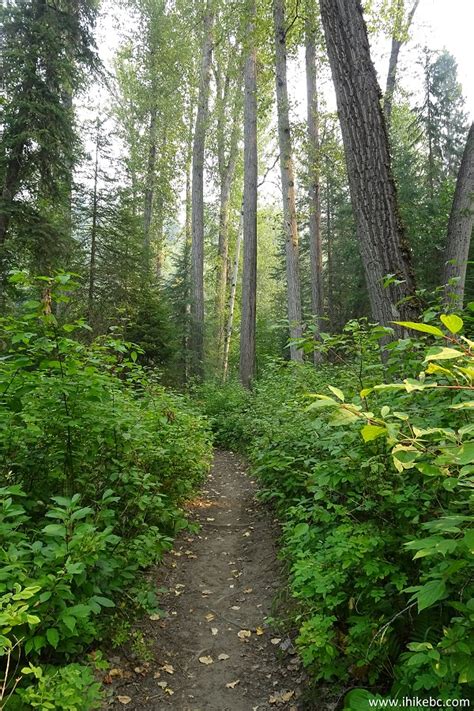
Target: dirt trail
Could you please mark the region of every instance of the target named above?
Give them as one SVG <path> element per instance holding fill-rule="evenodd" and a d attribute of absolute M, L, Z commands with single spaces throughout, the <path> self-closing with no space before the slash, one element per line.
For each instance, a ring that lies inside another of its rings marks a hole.
<path fill-rule="evenodd" d="M 161 598 L 161 605 L 168 615 L 165 619 L 144 621 L 141 630 L 153 653 L 154 661 L 140 667 L 129 656 L 125 677 L 113 679 L 112 708 L 133 710 L 220 711 L 263 711 L 273 709 L 292 711 L 302 708 L 299 701 L 301 674 L 299 662 L 289 642 L 265 627 L 265 617 L 271 613 L 273 599 L 279 587 L 279 568 L 276 557 L 274 528 L 267 512 L 254 499 L 254 485 L 246 475 L 243 460 L 231 453 L 217 451 L 211 474 L 199 498 L 192 505 L 192 516 L 203 526 L 198 534 L 191 537 L 188 531 L 176 541 L 174 550 L 158 570 L 157 587 L 168 588 Z M 114 659 L 124 669 L 124 657 Z"/>

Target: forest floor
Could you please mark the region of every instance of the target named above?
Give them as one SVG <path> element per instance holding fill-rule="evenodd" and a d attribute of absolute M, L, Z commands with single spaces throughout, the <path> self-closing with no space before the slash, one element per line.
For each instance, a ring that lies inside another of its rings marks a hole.
<path fill-rule="evenodd" d="M 160 596 L 160 606 L 167 616 L 158 619 L 154 614 L 142 621 L 136 629 L 146 652 L 137 650 L 137 642 L 111 655 L 112 668 L 107 675 L 110 692 L 110 708 L 131 710 L 222 711 L 296 711 L 303 708 L 301 699 L 303 679 L 300 663 L 289 639 L 266 627 L 265 618 L 274 611 L 275 596 L 282 587 L 276 545 L 278 530 L 268 511 L 255 500 L 255 484 L 246 473 L 244 461 L 235 454 L 217 451 L 209 477 L 198 497 L 190 503 L 190 517 L 201 525 L 198 533 L 191 535 L 187 530 L 176 540 L 174 548 L 152 575 Z"/>

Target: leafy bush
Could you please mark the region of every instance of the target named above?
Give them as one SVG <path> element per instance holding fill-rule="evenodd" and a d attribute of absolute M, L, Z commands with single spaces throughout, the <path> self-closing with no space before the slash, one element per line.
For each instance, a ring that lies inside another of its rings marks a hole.
<path fill-rule="evenodd" d="M 238 451 L 244 448 L 248 438 L 249 419 L 247 411 L 250 406 L 251 399 L 247 390 L 243 389 L 239 383 L 231 381 L 224 385 L 218 381 L 212 381 L 194 386 L 193 395 L 201 410 L 205 412 L 213 432 L 216 446 L 233 449 Z"/>
<path fill-rule="evenodd" d="M 385 332 L 352 323 L 337 339 L 326 338 L 323 345 L 330 360 L 317 368 L 276 363 L 255 386 L 253 396 L 240 413 L 231 413 L 247 436 L 247 453 L 262 484 L 262 496 L 275 503 L 284 525 L 282 554 L 290 566 L 290 588 L 296 602 L 295 620 L 299 628 L 297 643 L 303 660 L 316 678 L 386 692 L 391 685 L 393 694 L 434 695 L 442 699 L 467 697 L 474 684 L 473 665 L 474 644 L 472 475 L 474 460 L 472 405 L 474 342 L 458 334 L 463 325 L 458 316 L 442 317 L 442 324 L 401 324 L 404 329 L 415 328 L 442 342 L 431 347 L 407 336 L 391 345 L 387 364 L 382 368 L 376 344 Z M 362 709 L 369 692 L 355 706 L 349 698 L 347 709 Z M 378 384 L 390 375 L 396 382 Z M 223 421 L 223 414 L 214 416 L 213 423 Z M 224 390 L 219 399 L 225 405 Z"/>
<path fill-rule="evenodd" d="M 179 506 L 207 473 L 211 455 L 211 438 L 205 424 L 185 398 L 171 394 L 147 377 L 137 362 L 137 353 L 133 346 L 109 337 L 87 345 L 73 337 L 88 327 L 82 322 L 61 324 L 50 305 L 60 304 L 71 287 L 70 277 L 61 275 L 51 280 L 39 280 L 43 293 L 40 299 L 23 298 L 17 314 L 0 320 L 2 355 L 0 362 L 0 475 L 3 486 L 0 490 L 0 653 L 12 669 L 21 664 L 23 679 L 9 703 L 16 698 L 34 708 L 95 708 L 97 693 L 87 668 L 73 664 L 58 669 L 58 664 L 75 658 L 108 632 L 112 619 L 125 614 L 119 601 L 124 593 L 139 605 L 154 606 L 154 596 L 145 592 L 137 571 L 161 559 L 163 552 L 170 547 L 173 535 L 187 524 Z M 21 287 L 28 295 L 32 288 L 19 276 Z M 11 677 L 6 693 L 11 694 L 15 681 Z M 71 698 L 63 690 L 69 685 Z M 65 706 L 56 702 L 63 696 Z"/>

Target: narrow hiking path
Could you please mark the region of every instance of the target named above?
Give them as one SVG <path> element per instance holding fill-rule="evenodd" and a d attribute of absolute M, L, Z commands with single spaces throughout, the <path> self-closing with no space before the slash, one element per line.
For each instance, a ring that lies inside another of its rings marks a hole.
<path fill-rule="evenodd" d="M 174 548 L 157 572 L 156 585 L 167 590 L 161 597 L 161 607 L 168 613 L 165 619 L 143 621 L 139 628 L 155 659 L 147 664 L 138 664 L 131 655 L 112 658 L 116 666 L 109 680 L 113 686 L 112 708 L 189 711 L 262 711 L 273 709 L 292 711 L 302 708 L 299 700 L 302 681 L 300 665 L 289 640 L 280 637 L 265 626 L 265 618 L 271 613 L 274 597 L 279 588 L 279 566 L 276 558 L 275 529 L 267 511 L 254 499 L 255 485 L 245 473 L 245 464 L 241 458 L 229 452 L 216 452 L 213 467 L 204 488 L 191 507 L 191 516 L 202 525 L 197 536 L 186 532 L 176 540 Z"/>

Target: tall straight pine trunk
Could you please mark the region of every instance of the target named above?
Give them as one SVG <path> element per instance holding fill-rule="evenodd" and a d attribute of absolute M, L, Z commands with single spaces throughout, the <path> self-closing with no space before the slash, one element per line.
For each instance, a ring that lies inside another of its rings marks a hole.
<path fill-rule="evenodd" d="M 243 259 L 240 352 L 240 380 L 245 387 L 250 387 L 255 374 L 256 358 L 256 298 L 257 276 L 257 192 L 258 170 L 257 143 L 257 57 L 254 34 L 255 30 L 256 8 L 255 0 L 247 0 L 248 22 L 247 40 L 249 44 L 245 61 L 244 78 L 244 184 L 243 207 L 243 238 L 244 246 Z"/>
<path fill-rule="evenodd" d="M 191 370 L 192 374 L 199 378 L 203 377 L 204 343 L 204 185 L 204 162 L 205 142 L 208 118 L 208 111 L 210 84 L 210 75 L 212 55 L 212 36 L 214 15 L 212 5 L 212 0 L 207 0 L 205 15 L 198 102 L 193 145 L 192 172 L 192 235 L 191 258 Z"/>
<path fill-rule="evenodd" d="M 290 338 L 294 339 L 301 336 L 302 330 L 301 323 L 302 319 L 299 262 L 299 247 L 296 209 L 295 186 L 291 133 L 289 119 L 289 111 L 287 81 L 285 0 L 273 0 L 274 35 L 275 49 L 275 70 L 280 158 L 281 181 L 283 200 L 283 208 L 286 256 L 287 300 Z M 302 350 L 290 345 L 290 359 L 297 361 L 303 361 Z"/>
<path fill-rule="evenodd" d="M 308 0 L 306 8 L 305 33 L 305 51 L 307 98 L 307 131 L 308 153 L 308 192 L 309 214 L 309 241 L 311 280 L 311 302 L 316 338 L 322 329 L 322 318 L 324 314 L 324 302 L 322 258 L 321 213 L 320 184 L 320 156 L 319 115 L 317 82 L 315 20 L 312 10 L 312 1 Z M 315 350 L 314 355 L 315 365 L 322 360 L 321 353 Z"/>
<path fill-rule="evenodd" d="M 381 94 L 371 57 L 366 27 L 359 0 L 320 0 L 321 15 L 335 88 L 348 172 L 352 203 L 356 222 L 358 238 L 373 317 L 382 324 L 389 326 L 394 319 L 415 320 L 418 312 L 415 296 L 415 282 L 410 251 L 399 215 L 396 190 L 392 172 L 387 133 L 381 105 Z M 393 275 L 387 282 L 389 286 L 384 286 L 385 277 Z"/>

